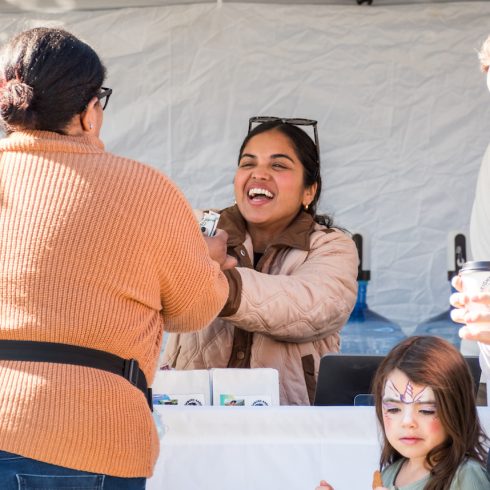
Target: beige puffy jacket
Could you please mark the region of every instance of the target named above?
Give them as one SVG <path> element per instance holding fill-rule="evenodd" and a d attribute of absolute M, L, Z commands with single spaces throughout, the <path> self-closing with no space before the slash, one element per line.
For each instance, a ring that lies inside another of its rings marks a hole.
<path fill-rule="evenodd" d="M 229 233 L 228 252 L 238 258 L 239 266 L 227 272 L 230 288 L 229 299 L 219 317 L 203 330 L 192 333 L 170 335 L 164 354 L 164 361 L 177 369 L 202 369 L 231 367 L 274 368 L 279 371 L 281 405 L 307 405 L 313 402 L 320 359 L 325 353 L 339 351 L 339 332 L 347 320 L 355 302 L 357 290 L 358 255 L 353 241 L 343 232 L 317 224 L 308 213 L 302 212 L 281 235 L 267 249 L 254 268 L 252 243 L 239 209 L 235 206 L 222 211 L 218 226 Z"/>

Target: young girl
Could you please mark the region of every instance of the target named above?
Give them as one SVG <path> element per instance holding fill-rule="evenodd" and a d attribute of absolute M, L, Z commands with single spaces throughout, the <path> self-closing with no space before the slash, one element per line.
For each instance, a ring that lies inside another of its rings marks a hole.
<path fill-rule="evenodd" d="M 481 428 L 476 410 L 472 377 L 464 358 L 450 343 L 437 337 L 418 336 L 407 339 L 395 346 L 382 362 L 376 374 L 373 385 L 377 416 L 383 431 L 383 445 L 380 462 L 384 487 L 377 486 L 376 490 L 490 490 L 490 478 L 484 468 L 486 453 L 484 445 L 488 440 Z M 327 490 L 329 485 L 323 480 L 317 490 Z"/>

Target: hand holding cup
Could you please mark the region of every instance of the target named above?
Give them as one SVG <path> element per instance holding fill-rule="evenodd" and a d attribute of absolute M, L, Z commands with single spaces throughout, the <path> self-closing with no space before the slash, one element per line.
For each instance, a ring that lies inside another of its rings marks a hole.
<path fill-rule="evenodd" d="M 478 341 L 483 343 L 490 344 L 490 262 L 480 262 L 468 262 L 464 264 L 459 276 L 454 277 L 452 281 L 453 287 L 459 292 L 451 295 L 450 302 L 456 309 L 451 311 L 451 317 L 455 322 L 467 324 L 459 330 L 460 337 L 464 339 Z"/>

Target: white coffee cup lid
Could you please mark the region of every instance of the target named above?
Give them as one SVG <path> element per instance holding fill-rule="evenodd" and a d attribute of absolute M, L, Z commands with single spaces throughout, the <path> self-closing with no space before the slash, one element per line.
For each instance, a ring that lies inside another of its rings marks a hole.
<path fill-rule="evenodd" d="M 490 261 L 469 261 L 465 263 L 464 263 L 460 271 L 461 273 L 466 272 L 473 271 L 471 272 L 482 271 L 490 271 Z"/>

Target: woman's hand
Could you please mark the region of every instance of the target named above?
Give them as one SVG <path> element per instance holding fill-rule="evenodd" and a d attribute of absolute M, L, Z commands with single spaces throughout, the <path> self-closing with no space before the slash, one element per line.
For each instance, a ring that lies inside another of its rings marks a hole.
<path fill-rule="evenodd" d="M 220 266 L 221 270 L 225 270 L 233 268 L 237 265 L 237 259 L 227 254 L 227 246 L 228 234 L 223 230 L 217 228 L 216 233 L 213 237 L 204 236 L 205 241 L 208 247 L 209 253 L 212 259 L 216 261 Z"/>
<path fill-rule="evenodd" d="M 321 480 L 323 481 L 320 481 L 320 485 L 314 490 L 334 490 L 332 486 L 328 484 L 325 480 Z"/>
<path fill-rule="evenodd" d="M 458 292 L 451 295 L 449 303 L 457 309 L 451 310 L 451 317 L 454 322 L 466 324 L 459 331 L 459 335 L 462 339 L 477 341 L 490 345 L 490 328 L 482 322 L 490 323 L 490 312 L 475 311 L 471 309 L 471 303 L 479 303 L 485 305 L 490 306 L 490 293 L 481 293 L 469 295 L 462 292 L 462 282 L 460 276 L 455 276 L 452 280 L 452 285 Z"/>

